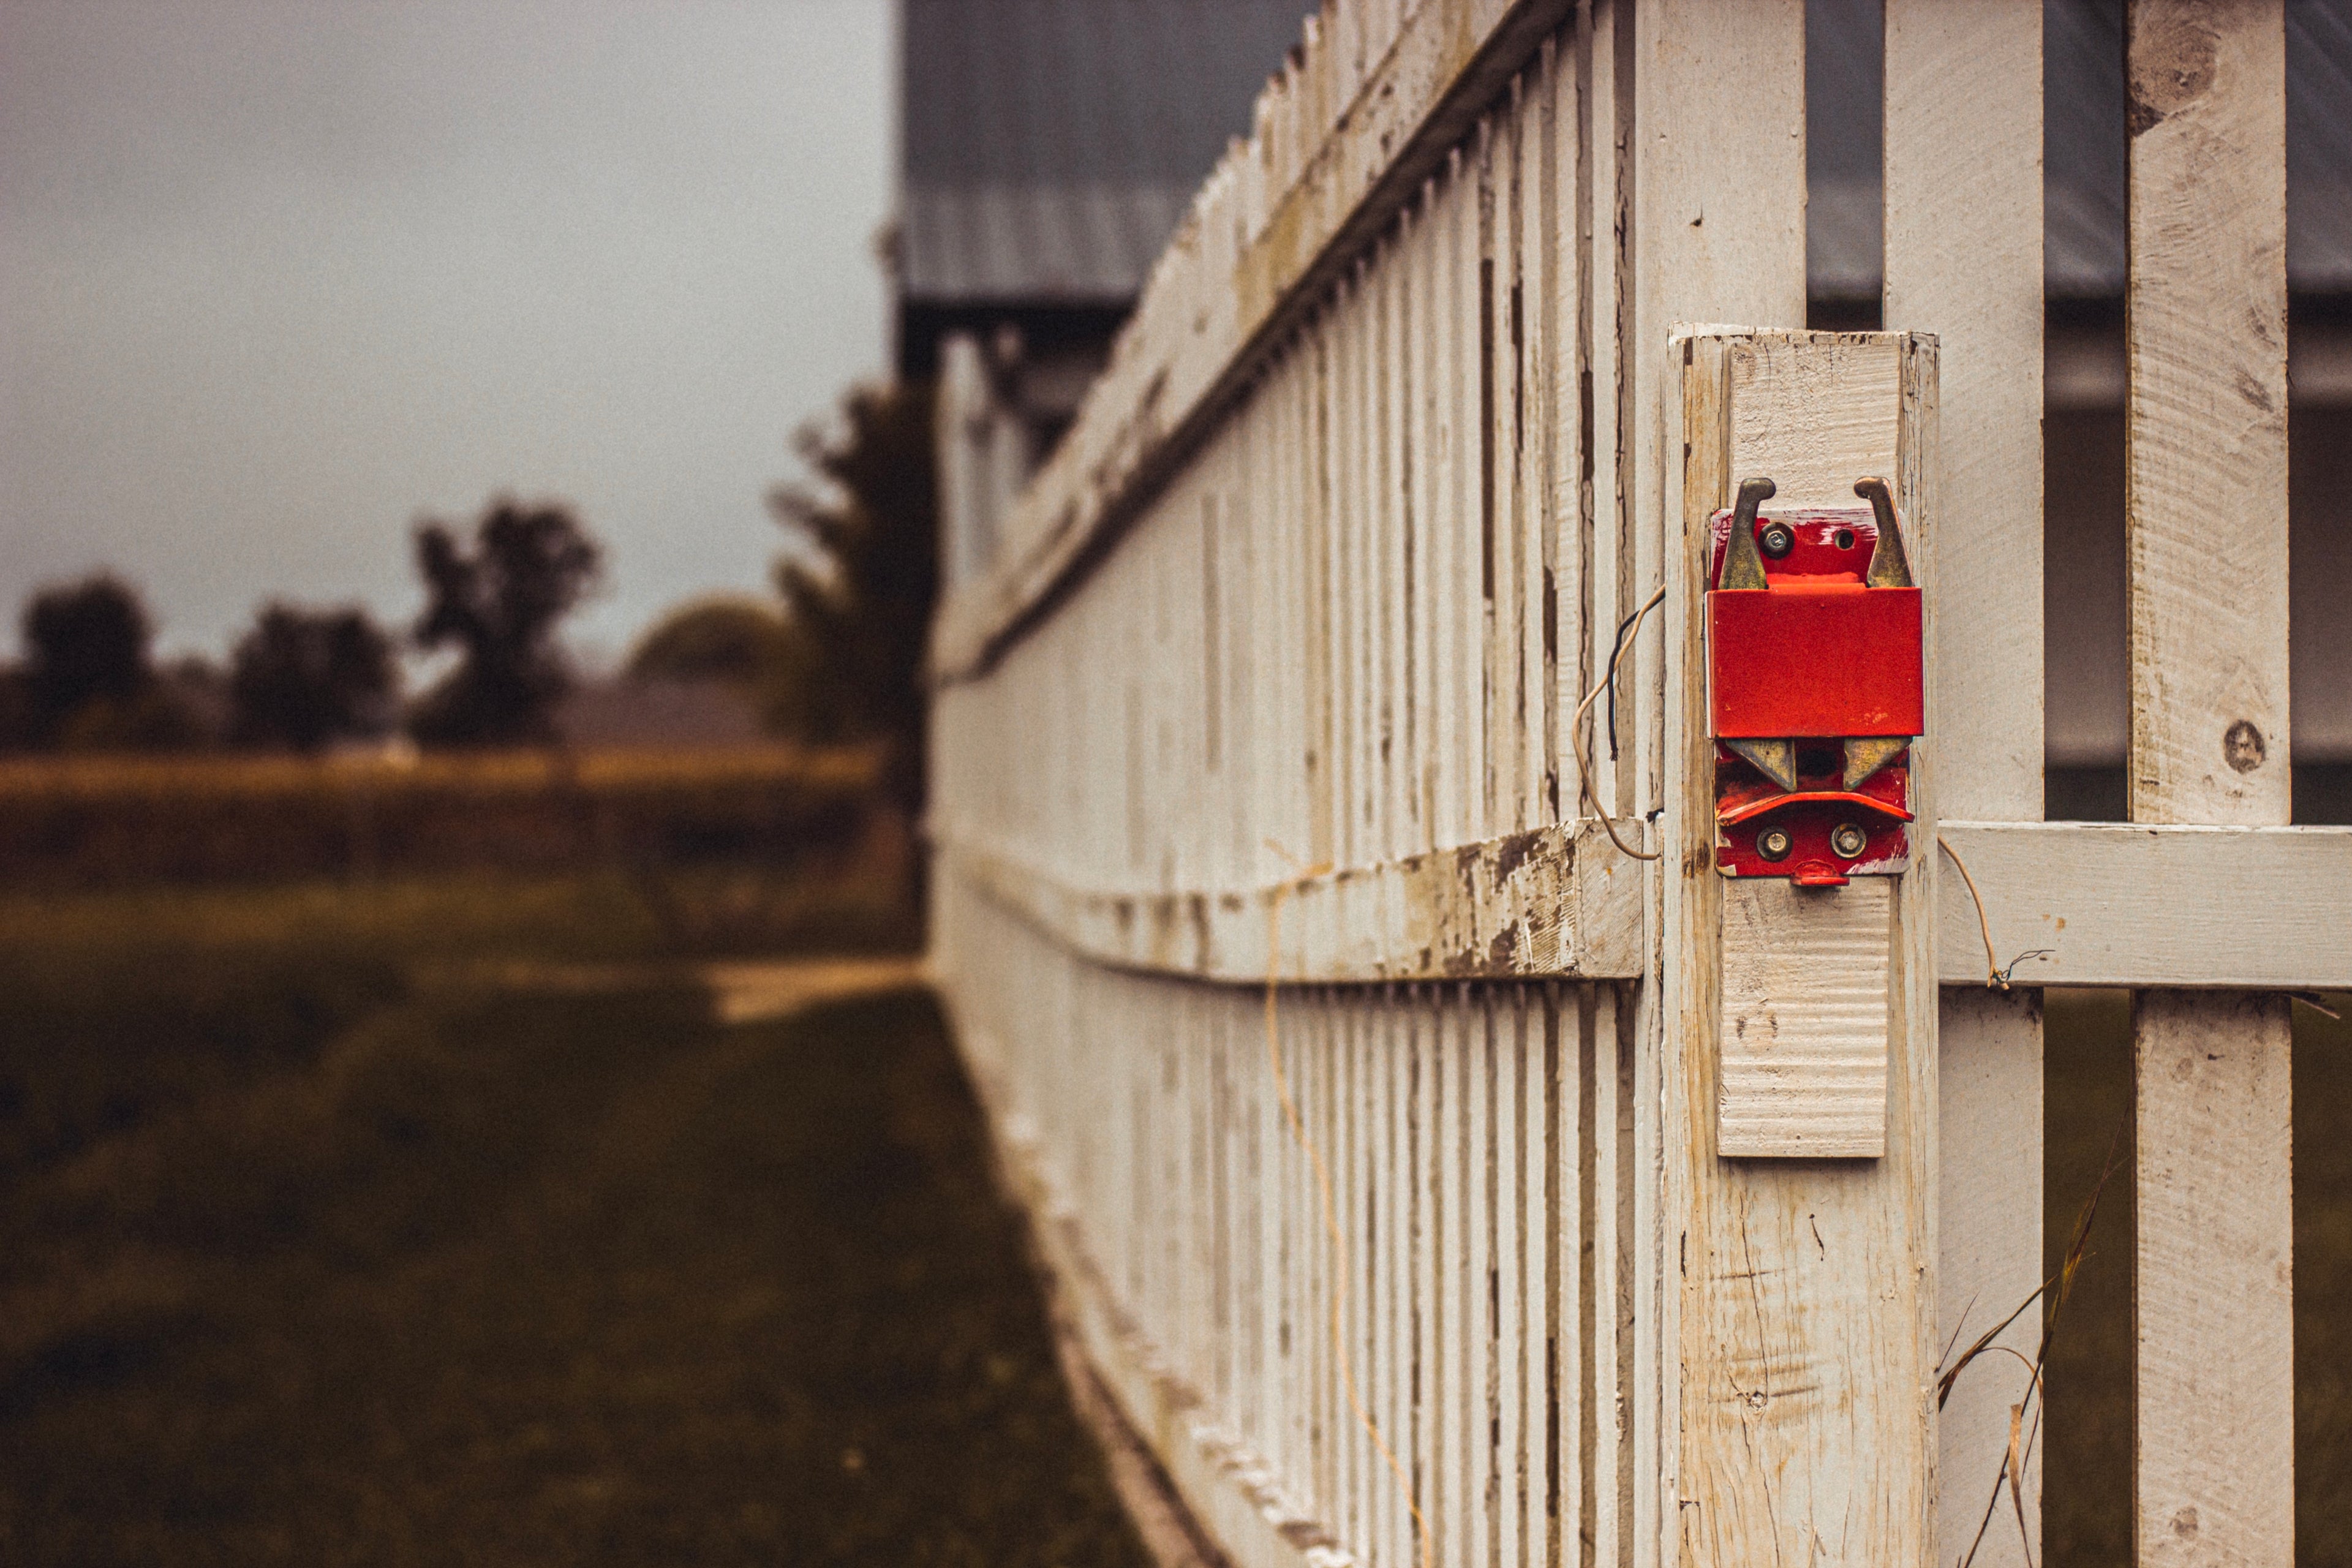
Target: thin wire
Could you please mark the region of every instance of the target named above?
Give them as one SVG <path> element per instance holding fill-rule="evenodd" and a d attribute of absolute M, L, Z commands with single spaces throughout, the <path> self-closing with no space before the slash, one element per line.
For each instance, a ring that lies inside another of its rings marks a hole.
<path fill-rule="evenodd" d="M 1619 834 L 1614 819 L 1592 786 L 1589 763 L 1581 736 L 1583 722 L 1592 703 L 1603 691 L 1611 691 L 1613 704 L 1613 683 L 1621 659 L 1650 611 L 1662 602 L 1665 590 L 1662 584 L 1621 629 L 1602 679 L 1587 694 L 1576 710 L 1570 728 L 1571 748 L 1576 760 L 1584 797 L 1591 800 L 1612 844 L 1629 858 L 1645 861 L 1661 859 L 1662 852 L 1646 852 L 1628 845 Z M 1613 755 L 1613 711 L 1612 725 Z"/>
<path fill-rule="evenodd" d="M 1959 870 L 1976 908 L 1988 965 L 1987 988 L 2006 993 L 2012 988 L 2012 975 L 2016 967 L 2030 958 L 2049 956 L 2054 950 L 2043 948 L 2022 951 L 2004 968 L 1997 960 L 1985 905 L 1965 861 L 1940 833 L 1936 841 Z"/>
<path fill-rule="evenodd" d="M 1606 708 L 1610 759 L 1613 763 L 1619 759 L 1618 730 L 1615 708 L 1615 690 L 1613 679 L 1605 683 L 1608 695 Z M 1612 643 L 1610 668 L 1613 670 L 1621 656 L 1627 636 L 1646 610 L 1644 605 L 1644 610 L 1630 615 L 1622 621 Z"/>
<path fill-rule="evenodd" d="M 1280 914 L 1283 899 L 1300 882 L 1330 870 L 1329 864 L 1303 868 L 1278 845 L 1268 839 L 1267 846 L 1297 868 L 1297 878 L 1276 886 L 1270 901 L 1265 1016 L 1267 1059 L 1281 1107 L 1293 1136 L 1310 1159 L 1317 1179 L 1324 1227 L 1335 1258 L 1335 1282 L 1329 1326 L 1331 1344 L 1349 1407 L 1391 1472 L 1418 1531 L 1420 1568 L 1433 1568 L 1433 1545 L 1431 1529 L 1402 1465 L 1359 1394 L 1342 1327 L 1349 1268 L 1348 1247 L 1338 1220 L 1332 1182 L 1324 1158 L 1306 1129 L 1281 1065 L 1277 1020 L 1280 950 Z"/>

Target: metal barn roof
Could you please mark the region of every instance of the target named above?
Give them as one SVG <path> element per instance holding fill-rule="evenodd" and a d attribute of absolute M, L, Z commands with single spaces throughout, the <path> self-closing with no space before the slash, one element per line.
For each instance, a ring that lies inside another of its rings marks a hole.
<path fill-rule="evenodd" d="M 1228 141 L 1249 132 L 1255 98 L 1299 37 L 1309 6 L 1301 0 L 903 0 L 900 292 L 925 302 L 1117 303 L 1130 300 Z"/>

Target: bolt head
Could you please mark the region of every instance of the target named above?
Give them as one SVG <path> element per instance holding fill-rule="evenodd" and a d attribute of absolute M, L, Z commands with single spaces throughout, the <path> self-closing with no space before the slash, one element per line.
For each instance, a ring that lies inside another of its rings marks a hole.
<path fill-rule="evenodd" d="M 1847 823 L 1839 825 L 1832 832 L 1831 841 L 1832 849 L 1840 856 L 1849 859 L 1859 857 L 1867 848 L 1868 839 L 1865 831 L 1856 824 Z"/>
<path fill-rule="evenodd" d="M 1775 560 L 1786 557 L 1793 548 L 1794 537 L 1792 529 L 1784 522 L 1776 521 L 1766 523 L 1759 537 L 1759 546 L 1766 556 Z"/>
<path fill-rule="evenodd" d="M 1791 836 L 1786 828 L 1779 826 L 1768 826 L 1759 832 L 1756 841 L 1757 853 L 1765 860 L 1776 862 L 1786 858 L 1792 849 L 1793 842 Z"/>

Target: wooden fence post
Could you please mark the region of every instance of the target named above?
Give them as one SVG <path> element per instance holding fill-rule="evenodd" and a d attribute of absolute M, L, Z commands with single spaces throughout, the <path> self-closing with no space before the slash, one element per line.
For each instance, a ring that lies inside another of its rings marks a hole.
<path fill-rule="evenodd" d="M 1675 1114 L 1668 1122 L 1671 1270 L 1679 1312 L 1679 1560 L 1692 1567 L 1785 1562 L 1926 1565 L 1932 1552 L 1935 1339 L 1936 1002 L 1931 904 L 1919 858 L 1933 850 L 1932 736 L 1914 749 L 1915 865 L 1902 875 L 1773 902 L 1764 924 L 1740 929 L 1726 920 L 1727 890 L 1782 889 L 1778 881 L 1727 882 L 1715 867 L 1714 743 L 1707 717 L 1701 602 L 1713 517 L 1742 478 L 1770 475 L 1789 508 L 1849 502 L 1855 477 L 1894 474 L 1897 503 L 1923 564 L 1934 555 L 1935 344 L 1920 335 L 1713 331 L 1675 338 L 1682 397 L 1670 501 L 1676 528 L 1666 593 L 1679 605 L 1667 647 L 1669 814 L 1664 994 L 1677 1043 Z M 1787 1018 L 1822 1001 L 1822 1030 L 1841 1026 L 1884 1043 L 1888 1089 L 1883 1154 L 1870 1159 L 1735 1159 L 1717 1152 L 1721 988 L 1741 949 L 1772 953 L 1782 982 L 1771 1003 Z M 1806 993 L 1804 978 L 1832 952 L 1868 944 L 1855 920 L 1876 908 L 1876 1014 L 1852 986 L 1835 998 Z"/>
<path fill-rule="evenodd" d="M 2134 0 L 2127 14 L 2130 274 L 2127 298 L 2126 538 L 2131 683 L 2130 804 L 2134 822 L 2279 825 L 2289 821 L 2288 637 L 2284 20 L 2282 0 Z M 2137 1220 L 2135 1501 L 2137 1557 L 2141 1563 L 2291 1563 L 2294 1556 L 2294 1418 L 2289 1004 L 2284 996 L 2143 991 L 2135 1001 Z"/>

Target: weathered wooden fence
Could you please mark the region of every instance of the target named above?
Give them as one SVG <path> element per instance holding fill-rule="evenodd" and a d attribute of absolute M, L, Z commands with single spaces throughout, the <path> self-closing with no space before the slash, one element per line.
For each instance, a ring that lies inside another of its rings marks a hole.
<path fill-rule="evenodd" d="M 1801 0 L 1369 0 L 1328 4 L 1178 235 L 1075 428 L 964 566 L 936 629 L 935 965 L 1007 1155 L 1094 1361 L 1201 1521 L 1237 1563 L 1957 1563 L 2006 1489 L 2014 1405 L 2039 1419 L 2019 1357 L 1979 1356 L 1938 1400 L 1938 1372 L 2041 1283 L 2041 984 L 2147 986 L 2140 1005 L 2139 1511 L 2146 1560 L 2286 1562 L 2292 1552 L 2285 988 L 2352 983 L 2352 837 L 2287 827 L 2282 49 L 2279 4 L 2135 3 L 2131 437 L 2135 816 L 2153 826 L 2042 825 L 2040 0 L 1886 0 L 1886 333 L 1806 333 Z M 1714 519 L 1759 473 L 1787 508 L 1852 503 L 1856 477 L 1889 477 L 1927 604 L 1927 730 L 1913 751 L 1911 849 L 1899 872 L 1819 895 L 1718 874 L 1704 605 Z M 2039 1450 L 2023 1444 L 2019 1516 L 1983 1534 L 1977 1563 L 2020 1563 L 2032 1538 Z M 1730 1158 L 1724 1143 L 1801 1153 L 1832 1122 L 1840 1158 Z M 1997 1342 L 2032 1357 L 2040 1314 L 2029 1309 Z M 2037 949 L 2004 993 L 1985 971 Z"/>

